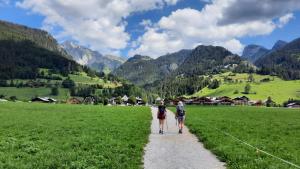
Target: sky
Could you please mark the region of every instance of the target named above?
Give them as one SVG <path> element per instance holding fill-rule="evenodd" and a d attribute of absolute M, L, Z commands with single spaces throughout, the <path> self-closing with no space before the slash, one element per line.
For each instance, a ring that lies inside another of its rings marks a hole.
<path fill-rule="evenodd" d="M 267 48 L 271 48 L 277 40 L 291 41 L 300 37 L 300 0 L 84 0 L 0 0 L 0 20 L 3 20 L 45 30 L 52 34 L 60 43 L 69 40 L 98 51 L 103 54 L 111 54 L 126 57 L 134 56 L 135 54 L 146 55 L 154 58 L 183 49 L 192 49 L 199 45 L 209 45 L 222 46 L 234 53 L 241 54 L 245 46 L 251 44 L 256 44 L 261 45 Z"/>

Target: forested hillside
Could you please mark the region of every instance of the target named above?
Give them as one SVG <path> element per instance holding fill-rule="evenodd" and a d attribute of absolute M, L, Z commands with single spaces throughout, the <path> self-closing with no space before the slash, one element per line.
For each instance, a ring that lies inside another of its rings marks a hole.
<path fill-rule="evenodd" d="M 46 49 L 50 51 L 56 52 L 63 56 L 67 58 L 72 59 L 72 57 L 67 54 L 58 44 L 56 40 L 47 32 L 39 29 L 30 28 L 25 26 L 12 23 L 0 20 L 0 40 L 4 40 L 23 41 L 30 41 L 32 42 L 38 46 Z"/>
<path fill-rule="evenodd" d="M 153 59 L 147 56 L 145 56 L 137 55 L 127 60 L 127 62 L 126 62 L 113 72 L 116 76 L 122 77 L 130 81 L 135 84 L 142 86 L 143 85 L 149 84 L 162 79 L 174 71 L 184 62 L 185 58 L 189 56 L 191 52 L 191 50 L 181 50 L 181 51 L 165 55 L 158 58 L 157 59 Z"/>
<path fill-rule="evenodd" d="M 279 76 L 282 78 L 287 80 L 300 79 L 300 38 L 299 38 L 287 44 L 282 48 L 281 49 L 271 53 L 257 60 L 255 63 L 258 67 L 261 67 L 261 71 L 258 73 L 265 74 L 274 74 Z"/>

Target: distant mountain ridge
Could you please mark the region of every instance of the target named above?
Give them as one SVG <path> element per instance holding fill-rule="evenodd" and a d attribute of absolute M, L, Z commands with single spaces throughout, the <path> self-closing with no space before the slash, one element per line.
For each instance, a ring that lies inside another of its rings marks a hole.
<path fill-rule="evenodd" d="M 262 68 L 261 71 L 262 74 L 275 74 L 286 80 L 300 79 L 300 38 L 298 38 L 286 44 L 281 48 L 269 53 L 265 56 L 258 59 L 254 64 Z"/>
<path fill-rule="evenodd" d="M 268 49 L 264 47 L 259 45 L 253 44 L 248 45 L 244 48 L 243 53 L 241 57 L 242 57 L 252 62 L 253 63 L 259 59 L 267 55 L 272 52 L 274 52 L 284 47 L 287 43 L 287 42 L 280 40 L 279 40 L 273 45 L 272 49 Z"/>
<path fill-rule="evenodd" d="M 74 42 L 70 41 L 66 41 L 60 46 L 66 50 L 69 55 L 71 55 L 76 62 L 82 65 L 86 65 L 95 70 L 100 72 L 105 71 L 109 71 L 109 72 L 115 69 L 125 62 L 125 59 L 122 58 L 117 56 L 109 55 L 103 55 L 96 51 L 94 51 L 86 47 L 78 45 Z"/>

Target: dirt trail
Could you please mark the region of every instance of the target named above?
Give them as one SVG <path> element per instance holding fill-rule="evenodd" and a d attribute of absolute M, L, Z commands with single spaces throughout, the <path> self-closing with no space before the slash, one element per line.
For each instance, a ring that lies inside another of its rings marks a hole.
<path fill-rule="evenodd" d="M 226 169 L 225 164 L 219 161 L 211 152 L 204 148 L 202 143 L 198 142 L 197 138 L 189 132 L 187 128 L 185 127 L 182 134 L 178 135 L 178 130 L 174 116 L 172 112 L 167 111 L 167 115 L 168 131 L 165 126 L 165 134 L 161 135 L 157 132 L 159 131 L 158 122 L 157 117 L 156 119 L 157 108 L 151 108 L 152 112 L 153 119 L 151 129 L 150 141 L 147 145 L 145 149 L 144 162 L 144 168 L 147 169 Z"/>

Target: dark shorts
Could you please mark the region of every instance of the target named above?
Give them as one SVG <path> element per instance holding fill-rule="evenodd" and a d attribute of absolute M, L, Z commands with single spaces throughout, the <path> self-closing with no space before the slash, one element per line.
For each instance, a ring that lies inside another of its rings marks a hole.
<path fill-rule="evenodd" d="M 158 115 L 158 117 L 157 118 L 161 120 L 164 120 L 166 116 L 164 115 Z"/>
<path fill-rule="evenodd" d="M 178 122 L 184 122 L 185 117 L 183 116 L 178 116 L 177 118 Z"/>

